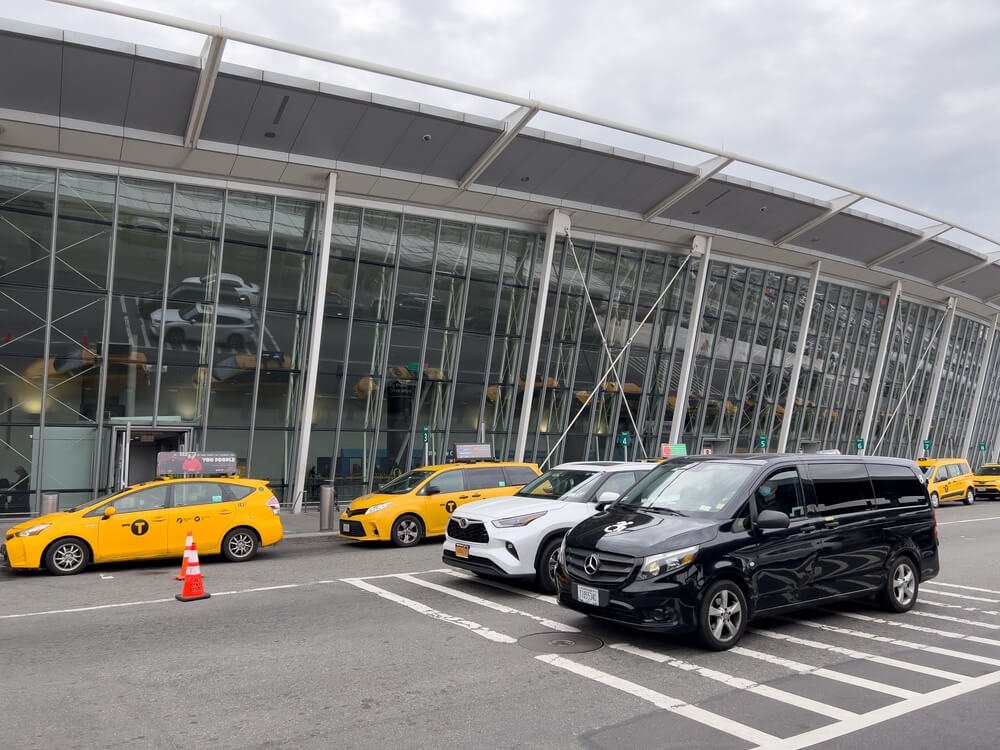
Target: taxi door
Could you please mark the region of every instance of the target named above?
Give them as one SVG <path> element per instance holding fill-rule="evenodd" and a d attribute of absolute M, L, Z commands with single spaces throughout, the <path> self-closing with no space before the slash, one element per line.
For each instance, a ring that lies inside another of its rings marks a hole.
<path fill-rule="evenodd" d="M 185 547 L 187 533 L 191 534 L 198 549 L 204 552 L 217 552 L 221 546 L 222 537 L 235 523 L 235 503 L 226 501 L 230 496 L 222 483 L 208 480 L 191 480 L 173 484 L 172 504 L 168 511 L 168 549 L 170 554 L 182 555 Z"/>
<path fill-rule="evenodd" d="M 466 489 L 465 472 L 461 469 L 451 469 L 442 471 L 433 476 L 421 491 L 424 500 L 422 514 L 428 536 L 440 535 L 444 534 L 450 516 L 457 506 L 469 501 L 469 493 Z"/>
<path fill-rule="evenodd" d="M 165 555 L 167 551 L 167 504 L 170 488 L 168 484 L 138 489 L 128 493 L 94 511 L 99 518 L 98 527 L 98 541 L 94 551 L 94 562 L 151 558 Z M 103 515 L 107 507 L 114 507 L 115 513 L 109 516 Z"/>

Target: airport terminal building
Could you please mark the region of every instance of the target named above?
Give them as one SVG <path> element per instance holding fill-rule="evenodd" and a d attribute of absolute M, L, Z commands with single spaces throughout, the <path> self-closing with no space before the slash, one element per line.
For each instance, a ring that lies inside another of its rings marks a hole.
<path fill-rule="evenodd" d="M 295 509 L 315 498 L 315 482 L 332 479 L 345 499 L 416 465 L 447 460 L 455 443 L 489 443 L 497 457 L 539 461 L 640 458 L 683 443 L 688 452 L 838 451 L 908 457 L 959 455 L 977 466 L 1000 455 L 999 245 L 977 232 L 846 187 L 738 156 L 545 104 L 294 47 L 239 32 L 178 21 L 177 27 L 205 35 L 204 52 L 195 56 L 0 19 L 0 66 L 0 115 L 0 514 L 35 513 L 43 493 L 57 493 L 62 508 L 151 476 L 159 450 L 232 450 L 245 474 L 268 478 L 285 506 Z M 254 45 L 412 81 L 504 105 L 509 115 L 493 118 L 226 63 L 226 42 Z M 674 147 L 689 157 L 678 161 L 572 135 L 584 129 Z M 538 122 L 562 122 L 565 130 L 542 130 Z"/>

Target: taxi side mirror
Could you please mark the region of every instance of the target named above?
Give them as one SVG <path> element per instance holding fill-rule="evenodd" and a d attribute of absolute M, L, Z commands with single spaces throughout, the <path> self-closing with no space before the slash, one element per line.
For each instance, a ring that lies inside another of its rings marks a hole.
<path fill-rule="evenodd" d="M 425 491 L 427 495 L 432 495 L 440 493 L 441 491 L 439 487 L 435 485 L 429 485 Z"/>
<path fill-rule="evenodd" d="M 103 514 L 103 518 L 107 519 L 115 515 L 117 511 L 113 505 L 110 505 L 104 508 Z"/>

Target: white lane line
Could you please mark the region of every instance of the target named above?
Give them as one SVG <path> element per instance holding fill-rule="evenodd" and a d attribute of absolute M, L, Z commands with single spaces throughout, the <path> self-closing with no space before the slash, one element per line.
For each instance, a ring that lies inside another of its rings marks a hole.
<path fill-rule="evenodd" d="M 917 616 L 941 620 L 993 630 L 1000 630 L 1000 625 L 971 620 L 914 609 L 909 613 Z"/>
<path fill-rule="evenodd" d="M 1000 591 L 989 589 L 956 584 L 946 583 L 935 580 L 921 583 L 921 588 L 932 590 L 938 586 L 951 588 L 955 588 L 963 590 L 980 592 L 1000 595 Z M 941 593 L 936 591 L 933 593 Z"/>
<path fill-rule="evenodd" d="M 48 615 L 76 613 L 118 608 L 129 607 L 176 601 L 174 597 L 168 598 L 118 603 L 54 610 L 40 611 L 24 613 L 0 615 L 0 620 L 9 619 L 14 619 Z"/>
<path fill-rule="evenodd" d="M 784 667 L 798 673 L 813 675 L 845 683 L 854 687 L 858 687 L 902 698 L 910 698 L 920 694 L 913 691 L 820 667 L 817 667 L 770 654 L 737 646 L 730 649 L 731 652 Z"/>
<path fill-rule="evenodd" d="M 694 673 L 737 689 L 746 691 L 838 720 L 843 720 L 857 716 L 856 713 L 800 696 L 783 690 L 725 673 L 673 658 L 664 654 L 625 644 L 609 644 L 611 648 L 685 671 Z"/>
<path fill-rule="evenodd" d="M 886 666 L 936 677 L 954 682 L 964 681 L 968 676 L 956 673 L 909 663 L 900 660 L 802 638 L 782 633 L 756 629 L 752 629 L 747 632 L 777 640 L 826 651 L 851 658 L 868 661 Z"/>
<path fill-rule="evenodd" d="M 952 521 L 942 522 L 938 522 L 938 526 L 957 524 L 964 523 L 975 523 L 985 521 L 1000 520 L 1000 516 L 995 517 L 990 517 L 967 519 Z"/>
<path fill-rule="evenodd" d="M 465 580 L 474 581 L 479 584 L 545 602 L 556 605 L 558 600 L 553 596 L 519 589 L 511 585 L 490 579 L 483 578 L 451 569 L 432 572 L 443 572 L 453 577 Z"/>
<path fill-rule="evenodd" d="M 766 746 L 770 743 L 776 742 L 779 738 L 722 716 L 691 705 L 682 701 L 602 671 L 578 663 L 554 654 L 538 654 L 535 658 L 546 663 L 573 673 L 614 689 L 621 691 L 648 702 L 662 709 L 682 716 L 760 746 Z"/>
<path fill-rule="evenodd" d="M 879 624 L 887 624 L 904 629 L 936 635 L 947 638 L 970 641 L 1000 648 L 1000 640 L 967 635 L 956 632 L 915 625 L 911 623 L 880 618 L 849 612 L 838 612 L 840 616 L 861 621 Z"/>
<path fill-rule="evenodd" d="M 796 620 L 797 624 L 821 630 L 911 649 L 932 653 L 953 658 L 996 666 L 1000 666 L 1000 660 L 950 649 L 897 639 L 887 636 L 844 628 L 823 623 L 819 623 L 802 620 Z M 971 636 L 967 638 L 971 640 L 975 638 Z"/>
<path fill-rule="evenodd" d="M 477 623 L 444 613 L 415 601 L 373 585 L 362 579 L 354 578 L 346 578 L 340 580 L 361 589 L 368 591 L 395 603 L 400 604 L 434 619 L 450 623 L 466 629 L 494 642 L 509 644 L 516 643 L 516 639 L 505 634 L 490 629 Z"/>
<path fill-rule="evenodd" d="M 791 737 L 760 746 L 757 750 L 799 750 L 838 738 L 928 707 L 1000 683 L 1000 672 L 993 672 L 986 675 L 948 686 L 873 710 L 857 717 L 825 726 Z"/>
<path fill-rule="evenodd" d="M 944 608 L 960 610 L 966 612 L 983 614 L 992 616 L 996 616 L 1000 615 L 1000 611 L 996 610 L 987 610 L 969 606 L 964 606 L 960 604 L 933 601 L 928 599 L 922 595 L 919 601 L 919 605 L 927 605 Z"/>
<path fill-rule="evenodd" d="M 444 573 L 449 572 L 448 569 L 428 569 L 430 570 L 412 571 L 401 573 L 382 574 L 378 575 L 360 576 L 352 578 L 351 580 L 370 580 L 389 579 L 398 577 L 400 575 L 412 575 L 414 576 L 432 573 Z M 348 579 L 340 579 L 344 581 Z"/>
<path fill-rule="evenodd" d="M 518 615 L 532 619 L 550 629 L 566 632 L 579 632 L 578 628 L 511 607 L 428 581 L 410 575 L 402 574 L 397 577 L 405 581 L 472 603 L 504 613 Z"/>
<path fill-rule="evenodd" d="M 991 603 L 1000 603 L 1000 599 L 984 597 L 980 597 L 945 591 L 939 591 L 923 587 L 921 593 L 925 594 L 930 593 L 937 596 L 943 596 L 963 599 L 980 602 Z M 920 601 L 923 601 L 922 596 Z"/>

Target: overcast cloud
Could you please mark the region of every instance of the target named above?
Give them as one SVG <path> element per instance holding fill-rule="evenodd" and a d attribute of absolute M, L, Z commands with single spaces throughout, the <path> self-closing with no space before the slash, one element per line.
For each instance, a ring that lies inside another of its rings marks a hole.
<path fill-rule="evenodd" d="M 129 5 L 490 89 L 536 99 L 750 157 L 853 187 L 1000 238 L 1000 9 L 996 0 L 623 0 L 353 0 L 137 0 Z M 2 16 L 193 53 L 200 51 L 202 37 L 39 0 L 0 0 Z M 469 101 L 464 97 L 231 44 L 225 60 L 498 116 L 509 113 L 511 106 Z M 539 118 L 531 125 L 660 154 L 651 144 L 594 131 L 574 131 L 566 121 Z"/>

